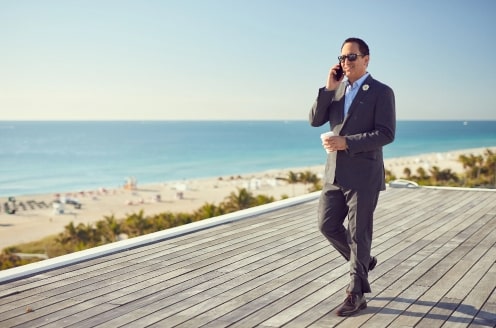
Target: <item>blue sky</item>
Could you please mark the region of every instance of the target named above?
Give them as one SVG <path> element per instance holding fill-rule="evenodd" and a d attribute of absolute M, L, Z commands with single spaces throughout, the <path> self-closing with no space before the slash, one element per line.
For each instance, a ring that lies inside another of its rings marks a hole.
<path fill-rule="evenodd" d="M 496 54 L 495 0 L 422 0 L 332 1 L 296 0 L 162 0 L 79 0 L 0 0 L 0 120 L 28 119 L 33 120 L 172 120 L 259 119 L 306 120 L 318 88 L 324 85 L 329 67 L 336 63 L 342 41 L 351 36 L 363 38 L 369 45 L 371 52 L 369 71 L 375 78 L 391 86 L 395 92 L 398 119 L 443 120 L 496 120 L 496 114 Z"/>

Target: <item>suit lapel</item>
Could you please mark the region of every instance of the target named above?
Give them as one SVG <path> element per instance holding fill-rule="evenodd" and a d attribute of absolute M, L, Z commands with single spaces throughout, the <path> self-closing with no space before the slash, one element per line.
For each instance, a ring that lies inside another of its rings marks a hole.
<path fill-rule="evenodd" d="M 342 82 L 338 87 L 334 96 L 334 101 L 341 101 L 343 104 L 344 106 L 344 96 L 346 88 L 346 83 L 348 82 Z"/>
<path fill-rule="evenodd" d="M 334 126 L 333 130 L 336 135 L 339 135 L 342 127 L 343 126 L 344 116 L 344 103 L 345 101 L 344 96 L 346 88 L 347 82 L 343 81 L 339 86 L 335 93 L 334 100 L 340 103 L 340 111 L 341 115 L 340 120 L 341 123 L 335 126 Z"/>

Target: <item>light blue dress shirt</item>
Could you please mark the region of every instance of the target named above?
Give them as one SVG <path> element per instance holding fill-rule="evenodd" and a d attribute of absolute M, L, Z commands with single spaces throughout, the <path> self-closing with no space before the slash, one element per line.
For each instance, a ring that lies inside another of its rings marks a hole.
<path fill-rule="evenodd" d="M 353 101 L 359 89 L 363 83 L 365 79 L 369 76 L 369 73 L 366 73 L 359 79 L 352 84 L 347 83 L 347 85 L 345 91 L 344 115 L 345 118 Z"/>

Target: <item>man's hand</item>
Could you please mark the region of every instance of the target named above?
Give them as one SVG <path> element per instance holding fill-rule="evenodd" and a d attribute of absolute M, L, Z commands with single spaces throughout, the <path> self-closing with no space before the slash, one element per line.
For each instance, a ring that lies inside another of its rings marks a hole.
<path fill-rule="evenodd" d="M 344 73 L 340 80 L 336 80 L 336 72 L 339 68 L 340 67 L 339 64 L 337 64 L 330 68 L 327 80 L 326 87 L 327 90 L 336 90 L 343 79 L 344 77 Z"/>
<path fill-rule="evenodd" d="M 345 150 L 347 149 L 347 145 L 346 138 L 342 136 L 332 136 L 323 140 L 322 144 L 325 150 L 329 152 L 331 152 L 341 150 Z"/>

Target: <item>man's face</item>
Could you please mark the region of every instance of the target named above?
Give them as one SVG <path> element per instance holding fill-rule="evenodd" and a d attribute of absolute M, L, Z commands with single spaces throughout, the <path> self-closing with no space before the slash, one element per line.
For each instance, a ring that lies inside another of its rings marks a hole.
<path fill-rule="evenodd" d="M 358 44 L 352 42 L 348 42 L 343 45 L 341 52 L 341 56 L 346 56 L 354 54 L 358 55 L 354 61 L 351 61 L 348 57 L 340 62 L 346 75 L 351 84 L 353 83 L 361 77 L 366 73 L 369 60 L 369 55 L 363 56 L 360 55 L 364 55 L 360 52 Z"/>

